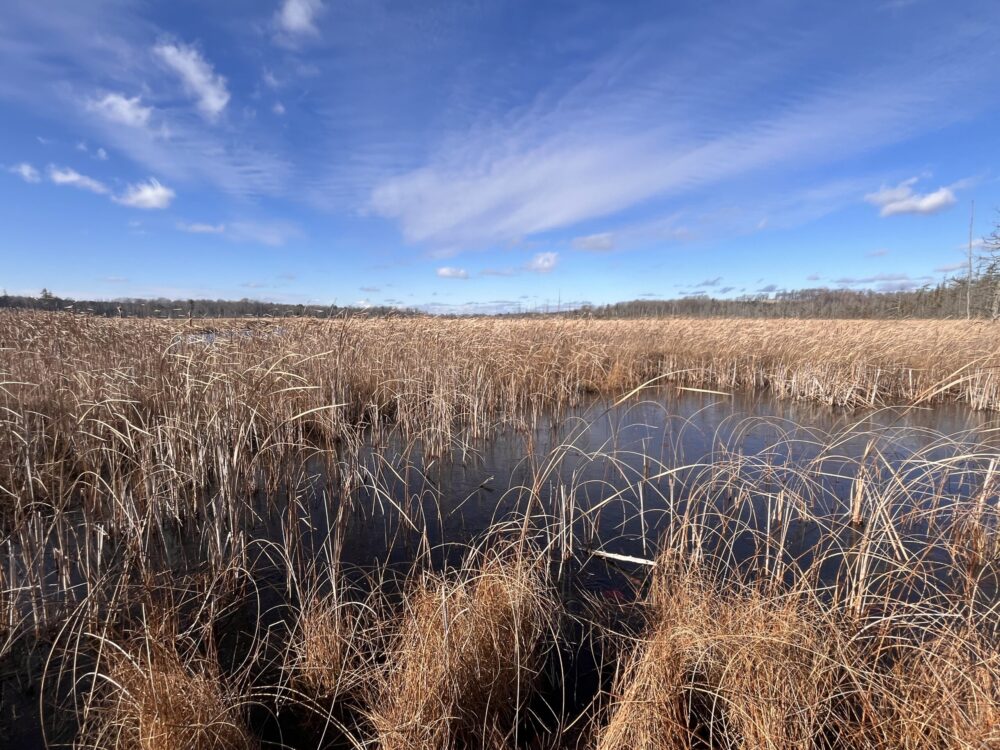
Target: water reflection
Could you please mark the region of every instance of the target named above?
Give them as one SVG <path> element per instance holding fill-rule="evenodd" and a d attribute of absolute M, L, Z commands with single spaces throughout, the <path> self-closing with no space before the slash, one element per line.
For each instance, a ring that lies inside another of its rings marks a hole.
<path fill-rule="evenodd" d="M 546 419 L 533 431 L 507 425 L 490 438 L 457 445 L 448 457 L 424 456 L 419 447 L 394 441 L 364 451 L 348 495 L 337 491 L 320 459 L 309 465 L 314 491 L 306 494 L 302 531 L 307 548 L 321 550 L 331 530 L 324 520 L 335 516 L 348 496 L 350 505 L 338 553 L 347 562 L 362 566 L 409 565 L 420 550 L 433 550 L 436 567 L 458 562 L 466 545 L 505 522 L 515 533 L 531 527 L 543 544 L 559 549 L 556 557 L 595 551 L 644 558 L 654 555 L 663 536 L 678 532 L 696 497 L 704 526 L 711 533 L 703 552 L 750 558 L 759 554 L 760 534 L 781 533 L 782 555 L 807 561 L 818 552 L 812 547 L 835 523 L 848 523 L 860 466 L 891 512 L 905 512 L 906 506 L 944 512 L 951 501 L 976 491 L 989 458 L 996 454 L 998 418 L 952 405 L 857 412 L 737 393 L 730 397 L 664 389 L 620 405 L 596 401 L 572 413 Z M 910 527 L 915 539 L 924 533 L 927 521 L 916 517 Z M 254 533 L 269 537 L 275 530 L 265 521 Z M 736 519 L 741 528 L 722 527 Z M 597 577 L 596 589 L 609 583 Z"/>

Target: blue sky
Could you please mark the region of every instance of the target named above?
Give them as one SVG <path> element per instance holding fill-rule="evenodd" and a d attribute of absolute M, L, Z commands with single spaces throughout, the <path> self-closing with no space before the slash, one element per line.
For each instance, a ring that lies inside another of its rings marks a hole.
<path fill-rule="evenodd" d="M 68 297 L 250 297 L 294 302 L 387 304 L 467 311 L 709 293 L 720 296 L 816 286 L 899 289 L 938 280 L 964 258 L 971 202 L 976 200 L 976 238 L 986 234 L 1000 215 L 1000 4 L 994 1 L 868 0 L 861 2 L 652 2 L 289 0 L 196 2 L 5 0 L 0 20 L 0 285 L 13 293 L 35 293 L 44 286 Z"/>

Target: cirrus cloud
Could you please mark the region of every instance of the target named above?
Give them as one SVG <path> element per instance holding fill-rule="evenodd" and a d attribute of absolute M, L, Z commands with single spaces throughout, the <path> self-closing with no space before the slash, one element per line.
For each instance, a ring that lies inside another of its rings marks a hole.
<path fill-rule="evenodd" d="M 182 222 L 177 224 L 177 230 L 195 234 L 221 234 L 225 232 L 225 225 L 220 223 L 216 225 L 205 223 L 196 222 L 192 223 L 184 223 Z"/>
<path fill-rule="evenodd" d="M 92 100 L 87 103 L 87 108 L 110 121 L 131 127 L 140 128 L 147 126 L 152 113 L 152 107 L 143 106 L 139 96 L 129 98 L 121 93 L 106 93 L 101 99 Z"/>
<path fill-rule="evenodd" d="M 121 195 L 114 197 L 114 201 L 122 205 L 146 210 L 157 209 L 164 209 L 169 206 L 176 194 L 171 188 L 163 185 L 153 177 L 147 181 L 128 185 Z"/>
<path fill-rule="evenodd" d="M 186 91 L 197 100 L 197 106 L 205 118 L 214 121 L 226 107 L 230 99 L 226 79 L 215 72 L 213 67 L 196 48 L 180 43 L 175 44 L 165 43 L 155 46 L 153 52 L 158 58 L 179 77 Z"/>
<path fill-rule="evenodd" d="M 275 20 L 280 31 L 286 34 L 295 36 L 314 35 L 318 33 L 316 25 L 316 18 L 322 10 L 323 6 L 320 0 L 285 0 L 276 15 Z"/>
<path fill-rule="evenodd" d="M 526 265 L 526 270 L 538 273 L 548 273 L 554 269 L 558 261 L 558 253 L 554 252 L 543 252 L 535 255 Z"/>
<path fill-rule="evenodd" d="M 64 186 L 70 186 L 89 191 L 97 194 L 104 195 L 109 193 L 109 189 L 102 182 L 84 175 L 70 168 L 59 168 L 49 165 L 49 178 L 54 184 Z"/>
<path fill-rule="evenodd" d="M 574 249 L 595 252 L 606 252 L 615 249 L 615 236 L 610 232 L 603 232 L 574 238 L 571 243 Z"/>

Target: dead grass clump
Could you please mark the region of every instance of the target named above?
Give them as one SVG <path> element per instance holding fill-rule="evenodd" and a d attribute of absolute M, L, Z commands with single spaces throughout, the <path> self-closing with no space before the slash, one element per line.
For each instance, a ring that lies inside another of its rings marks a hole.
<path fill-rule="evenodd" d="M 518 712 L 530 692 L 556 604 L 538 567 L 524 557 L 494 554 L 487 558 L 478 571 L 453 579 L 425 576 L 408 595 L 399 629 L 391 643 L 371 714 L 380 747 L 386 750 L 409 749 L 444 750 L 465 742 L 471 747 L 499 747 L 514 734 Z"/>
<path fill-rule="evenodd" d="M 878 695 L 873 702 L 882 708 L 877 713 L 874 745 L 910 750 L 969 750 L 1000 747 L 1000 653 L 976 633 L 954 632 L 941 635 L 921 644 L 910 645 L 893 665 L 886 678 L 879 683 Z"/>
<path fill-rule="evenodd" d="M 369 655 L 365 646 L 368 632 L 356 606 L 349 602 L 339 602 L 330 596 L 312 598 L 300 609 L 296 631 L 292 637 L 289 658 L 289 666 L 294 686 L 309 698 L 326 703 L 353 692 L 368 679 Z"/>
<path fill-rule="evenodd" d="M 816 623 L 813 611 L 796 599 L 765 595 L 753 590 L 723 593 L 696 574 L 682 573 L 659 578 L 652 593 L 650 631 L 618 676 L 608 724 L 599 735 L 597 745 L 600 750 L 668 750 L 706 746 L 746 750 L 809 749 L 822 728 L 835 679 L 825 630 Z"/>
<path fill-rule="evenodd" d="M 105 642 L 102 668 L 96 676 L 96 686 L 84 715 L 84 726 L 76 747 L 131 750 L 243 750 L 257 746 L 247 729 L 237 700 L 226 691 L 217 666 L 213 661 L 199 656 L 183 657 L 174 645 L 147 638 L 135 642 L 124 648 Z"/>

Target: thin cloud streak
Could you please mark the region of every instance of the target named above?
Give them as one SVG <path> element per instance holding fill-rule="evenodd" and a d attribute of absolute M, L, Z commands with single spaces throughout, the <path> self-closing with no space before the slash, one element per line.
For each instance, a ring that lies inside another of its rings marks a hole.
<path fill-rule="evenodd" d="M 89 100 L 85 105 L 89 110 L 98 114 L 112 122 L 136 128 L 143 128 L 148 125 L 153 111 L 152 107 L 142 105 L 140 96 L 136 96 L 131 98 L 119 93 L 111 92 L 98 99 Z"/>
<path fill-rule="evenodd" d="M 101 195 L 105 195 L 110 192 L 106 185 L 97 180 L 81 174 L 71 168 L 60 168 L 50 165 L 48 174 L 50 181 L 57 185 L 64 186 L 71 186 L 97 194 Z"/>
<path fill-rule="evenodd" d="M 9 173 L 18 175 L 23 181 L 30 183 L 37 183 L 41 181 L 41 177 L 37 169 L 27 162 L 22 162 L 7 169 Z"/>
<path fill-rule="evenodd" d="M 577 250 L 595 252 L 607 252 L 615 249 L 616 244 L 614 235 L 610 232 L 599 233 L 577 237 L 572 240 L 572 247 Z"/>
<path fill-rule="evenodd" d="M 196 48 L 180 43 L 174 44 L 166 43 L 155 46 L 153 52 L 158 58 L 180 78 L 185 90 L 196 99 L 198 108 L 205 118 L 214 122 L 225 109 L 230 99 L 226 79 L 215 72 L 213 67 Z"/>
<path fill-rule="evenodd" d="M 182 223 L 177 223 L 177 229 L 188 233 L 197 234 L 223 234 L 226 228 L 224 224 L 213 224 L 194 222 L 196 223 Z"/>
<path fill-rule="evenodd" d="M 323 3 L 319 0 L 284 0 L 275 17 L 275 23 L 279 32 L 277 41 L 285 43 L 293 43 L 303 37 L 315 36 L 319 34 L 316 21 L 323 9 Z"/>
<path fill-rule="evenodd" d="M 552 94 L 553 106 L 532 108 L 509 126 L 479 128 L 449 135 L 443 147 L 422 166 L 382 180 L 372 189 L 369 210 L 397 224 L 406 242 L 434 247 L 487 247 L 605 217 L 654 199 L 678 197 L 704 187 L 765 170 L 824 163 L 906 138 L 921 126 L 952 121 L 962 107 L 951 97 L 972 78 L 966 66 L 944 62 L 935 66 L 914 66 L 909 60 L 905 66 L 884 68 L 880 75 L 816 89 L 751 120 L 740 119 L 715 124 L 706 135 L 681 123 L 703 121 L 711 101 L 700 101 L 700 94 L 692 90 L 672 122 L 648 124 L 648 119 L 623 120 L 615 107 L 626 85 L 611 95 L 583 84 L 561 97 Z M 607 247 L 607 240 L 580 240 L 582 248 Z M 947 203 L 944 193 L 930 199 L 930 206 Z M 644 89 L 655 88 L 657 81 L 644 80 Z M 738 70 L 729 88 L 740 83 Z"/>

